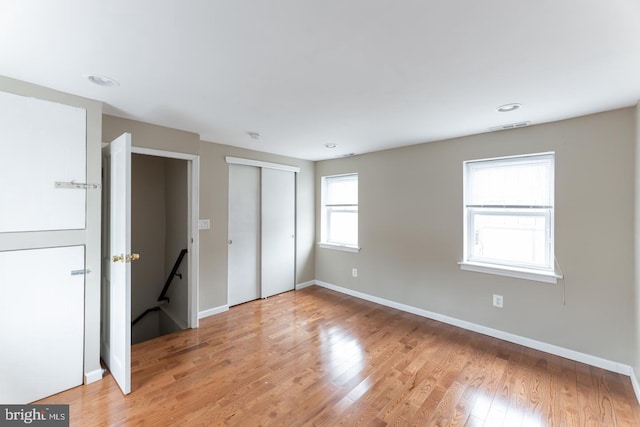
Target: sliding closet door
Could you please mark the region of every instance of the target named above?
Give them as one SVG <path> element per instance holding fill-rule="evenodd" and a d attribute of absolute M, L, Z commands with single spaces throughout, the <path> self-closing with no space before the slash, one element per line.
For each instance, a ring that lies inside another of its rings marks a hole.
<path fill-rule="evenodd" d="M 262 185 L 261 189 L 262 199 L 262 241 L 261 248 L 262 266 L 261 270 L 262 284 L 262 297 L 265 298 L 276 294 L 294 289 L 295 283 L 295 173 L 290 171 L 262 168 Z"/>
<path fill-rule="evenodd" d="M 231 306 L 260 298 L 260 174 L 260 168 L 249 166 L 229 164 L 229 224 L 228 269 L 228 305 Z"/>

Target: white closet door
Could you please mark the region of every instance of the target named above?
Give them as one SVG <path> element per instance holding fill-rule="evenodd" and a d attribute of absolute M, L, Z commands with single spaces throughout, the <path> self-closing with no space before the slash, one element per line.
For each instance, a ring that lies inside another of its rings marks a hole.
<path fill-rule="evenodd" d="M 229 228 L 228 273 L 228 305 L 231 306 L 260 298 L 260 168 L 249 166 L 229 164 Z"/>
<path fill-rule="evenodd" d="M 85 189 L 55 188 L 55 182 L 86 183 L 86 111 L 80 108 L 34 98 L 0 92 L 0 207 L 0 232 L 15 232 L 78 229 L 85 229 Z"/>
<path fill-rule="evenodd" d="M 265 298 L 276 294 L 294 289 L 295 285 L 295 173 L 282 170 L 263 168 L 262 173 L 262 261 L 262 297 Z"/>
<path fill-rule="evenodd" d="M 25 404 L 82 384 L 83 380 L 84 287 L 85 277 L 83 273 L 85 262 L 84 246 L 66 247 L 0 252 L 0 340 L 2 347 L 0 354 L 0 402 L 7 404 Z"/>

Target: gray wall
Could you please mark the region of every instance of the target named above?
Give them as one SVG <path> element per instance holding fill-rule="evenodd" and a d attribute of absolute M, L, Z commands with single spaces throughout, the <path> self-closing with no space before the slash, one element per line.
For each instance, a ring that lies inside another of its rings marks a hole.
<path fill-rule="evenodd" d="M 132 133 L 132 146 L 193 154 L 198 154 L 198 147 L 200 142 L 198 134 L 165 127 L 154 125 L 132 120 L 122 119 L 117 117 L 106 115 L 102 115 L 102 138 L 104 142 L 110 142 L 125 132 Z"/>
<path fill-rule="evenodd" d="M 508 131 L 489 133 L 316 163 L 316 204 L 320 204 L 320 176 L 351 172 L 359 172 L 359 235 L 360 253 L 349 253 L 320 248 L 316 249 L 316 279 L 328 283 L 581 352 L 630 365 L 634 364 L 637 350 L 635 345 L 634 224 L 634 177 L 635 109 L 631 108 Z M 556 176 L 555 249 L 566 279 L 556 285 L 460 270 L 457 264 L 462 258 L 462 162 L 468 160 L 539 152 L 556 151 Z M 493 293 L 504 295 L 504 309 L 492 308 Z M 359 278 L 351 278 L 351 267 L 358 267 Z M 316 235 L 320 235 L 319 216 L 316 220 Z"/>
<path fill-rule="evenodd" d="M 211 230 L 200 230 L 199 310 L 202 311 L 227 305 L 228 187 L 228 166 L 225 160 L 225 156 L 231 156 L 298 166 L 301 170 L 297 178 L 297 217 L 296 278 L 297 283 L 312 281 L 315 277 L 314 238 L 314 188 L 315 166 L 313 162 L 201 141 L 197 134 L 135 121 L 103 115 L 103 141 L 109 142 L 124 132 L 131 132 L 133 146 L 200 155 L 200 218 L 207 218 L 211 220 Z"/>
<path fill-rule="evenodd" d="M 165 158 L 165 187 L 166 219 L 165 236 L 166 234 L 164 268 L 162 284 L 167 280 L 181 250 L 188 249 L 188 175 L 187 160 Z M 181 321 L 184 328 L 188 323 L 188 253 L 182 261 L 177 271 L 181 276 L 175 276 L 167 294 L 170 300 L 166 307 L 177 320 Z"/>

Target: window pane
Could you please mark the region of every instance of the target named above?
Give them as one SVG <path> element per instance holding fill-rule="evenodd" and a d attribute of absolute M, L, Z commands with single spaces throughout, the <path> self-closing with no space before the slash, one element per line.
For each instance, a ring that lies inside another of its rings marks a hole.
<path fill-rule="evenodd" d="M 543 215 L 507 214 L 493 214 L 472 212 L 470 219 L 472 223 L 470 229 L 474 233 L 470 236 L 471 260 L 498 262 L 504 264 L 514 264 L 533 267 L 551 268 L 547 253 L 549 235 L 548 231 L 547 216 Z"/>
<path fill-rule="evenodd" d="M 328 212 L 328 232 L 327 241 L 331 243 L 335 243 L 351 245 L 357 245 L 358 239 L 358 215 L 357 211 L 349 210 L 350 211 L 331 209 Z"/>
<path fill-rule="evenodd" d="M 341 175 L 322 177 L 322 213 L 321 238 L 323 242 L 343 245 L 354 246 L 358 246 L 358 174 L 356 173 Z"/>
<path fill-rule="evenodd" d="M 515 161 L 512 159 L 481 162 L 468 164 L 467 178 L 469 184 L 467 198 L 467 204 L 478 205 L 536 205 L 551 206 L 552 200 L 553 158 L 546 155 L 535 157 L 519 159 Z"/>
<path fill-rule="evenodd" d="M 358 180 L 357 175 L 345 175 L 347 176 L 327 177 L 326 180 L 326 197 L 325 204 L 328 205 L 349 204 L 354 205 L 358 205 Z"/>

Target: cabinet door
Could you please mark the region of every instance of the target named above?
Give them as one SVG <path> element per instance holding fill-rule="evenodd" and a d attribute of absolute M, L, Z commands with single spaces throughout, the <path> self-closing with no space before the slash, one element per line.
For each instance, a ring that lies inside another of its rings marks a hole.
<path fill-rule="evenodd" d="M 82 384 L 83 380 L 84 287 L 85 277 L 83 273 L 85 262 L 84 246 L 66 247 L 0 252 L 0 340 L 2 347 L 0 354 L 0 402 L 8 404 L 25 404 Z"/>
<path fill-rule="evenodd" d="M 276 294 L 294 289 L 295 285 L 295 173 L 288 171 L 262 168 L 262 225 L 261 230 L 262 238 L 261 259 L 262 297 L 265 298 Z"/>
<path fill-rule="evenodd" d="M 0 207 L 0 232 L 16 232 L 79 229 L 85 229 L 86 190 L 80 189 L 56 188 L 55 182 L 86 183 L 86 111 L 80 108 L 34 98 L 0 92 Z"/>

